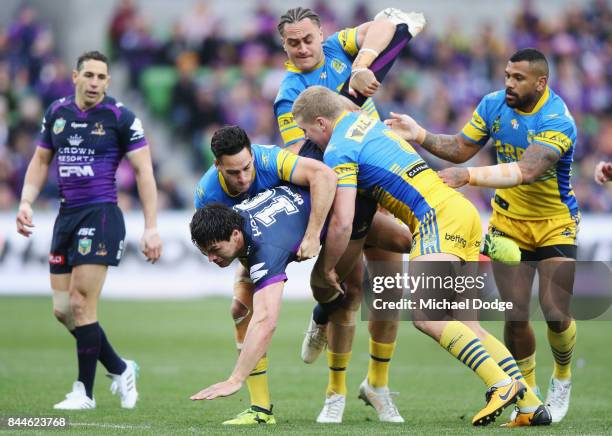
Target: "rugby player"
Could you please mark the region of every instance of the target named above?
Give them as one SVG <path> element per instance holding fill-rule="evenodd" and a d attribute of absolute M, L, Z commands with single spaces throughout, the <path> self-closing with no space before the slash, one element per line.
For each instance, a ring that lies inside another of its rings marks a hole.
<path fill-rule="evenodd" d="M 317 160 L 299 156 L 275 146 L 252 144 L 245 131 L 237 126 L 225 126 L 214 133 L 211 144 L 216 164 L 206 172 L 197 185 L 194 196 L 194 205 L 197 210 L 214 201 L 233 206 L 268 188 L 272 188 L 284 182 L 292 183 L 309 189 L 312 200 L 311 217 L 308 228 L 305 233 L 315 235 L 314 242 L 309 243 L 311 253 L 318 254 L 320 232 L 335 193 L 336 177 L 333 170 Z M 276 422 L 272 413 L 267 373 L 268 365 L 267 357 L 263 356 L 246 381 L 251 403 L 249 407 L 233 419 L 223 422 L 228 425 L 244 425 Z M 353 239 L 365 238 L 371 223 L 373 237 L 367 236 L 371 244 L 381 245 L 397 251 L 404 251 L 411 243 L 410 237 L 393 219 L 377 213 L 372 221 L 371 215 L 376 210 L 372 205 L 360 208 L 363 215 L 356 218 Z M 237 347 L 240 352 L 252 314 L 252 304 L 253 284 L 246 270 L 239 264 L 235 277 L 231 314 L 234 321 Z M 297 256 L 303 255 L 304 240 Z"/>
<path fill-rule="evenodd" d="M 141 241 L 141 248 L 148 261 L 155 263 L 161 255 L 162 243 L 157 228 L 157 194 L 150 153 L 141 122 L 130 110 L 106 94 L 110 78 L 107 58 L 101 52 L 91 51 L 80 56 L 72 76 L 76 93 L 52 103 L 45 113 L 37 147 L 27 169 L 17 217 L 17 232 L 29 238 L 34 227 L 32 205 L 45 183 L 53 156 L 57 156 L 57 176 L 61 200 L 59 213 L 55 221 L 49 258 L 54 315 L 76 339 L 78 376 L 65 400 L 55 404 L 54 408 L 68 410 L 96 408 L 93 392 L 95 374 L 98 359 L 105 366 L 112 380 L 111 391 L 119 395 L 122 408 L 134 408 L 138 397 L 136 386 L 137 366 L 135 362 L 122 359 L 114 350 L 97 320 L 97 305 L 109 266 L 117 266 L 123 254 L 125 231 L 123 216 L 117 205 L 115 173 L 120 160 L 126 155 L 135 171 L 138 190 L 144 213 L 144 231 Z"/>
<path fill-rule="evenodd" d="M 413 246 L 410 255 L 411 275 L 418 275 L 427 265 L 427 261 L 469 262 L 478 260 L 481 235 L 480 219 L 476 208 L 460 194 L 447 186 L 427 165 L 410 145 L 391 129 L 364 114 L 346 112 L 338 96 L 327 88 L 316 86 L 307 89 L 298 97 L 292 109 L 296 121 L 310 139 L 325 148 L 324 161 L 338 174 L 338 185 L 324 248 L 316 263 L 313 274 L 319 282 L 326 282 L 330 293 L 338 289 L 341 277 L 337 270 L 337 265 L 341 259 L 358 257 L 360 252 L 349 246 L 350 228 L 355 210 L 354 205 L 357 190 L 374 199 L 406 224 L 413 236 Z M 487 405 L 472 418 L 473 425 L 487 425 L 494 421 L 504 408 L 519 400 L 527 407 L 535 407 L 532 418 L 536 424 L 550 424 L 549 412 L 531 390 L 522 383 L 522 377 L 509 351 L 496 339 L 480 326 L 477 320 L 461 322 L 449 315 L 442 321 L 424 318 L 414 319 L 415 326 L 433 338 L 444 348 L 473 370 L 487 385 Z M 440 235 L 457 235 L 459 238 L 447 238 Z M 460 217 L 454 213 L 458 210 L 463 211 Z"/>
<path fill-rule="evenodd" d="M 285 145 L 300 155 L 322 160 L 322 152 L 314 141 L 308 140 L 293 118 L 292 104 L 303 90 L 314 85 L 322 85 L 347 97 L 364 111 L 378 119 L 379 115 L 371 98 L 405 45 L 424 28 L 425 20 L 421 13 L 406 13 L 391 7 L 380 12 L 374 20 L 352 28 L 343 29 L 324 40 L 319 16 L 311 9 L 298 7 L 289 10 L 279 19 L 278 28 L 288 60 L 286 67 L 287 71 L 275 100 L 274 109 Z M 354 315 L 361 302 L 363 266 L 360 262 L 345 281 L 346 296 L 341 307 L 331 315 L 328 308 L 318 305 L 313 312 L 302 347 L 302 359 L 308 363 L 314 362 L 327 344 L 329 378 L 324 406 L 317 419 L 320 423 L 337 423 L 342 421 L 347 392 L 346 372 L 350 359 L 355 326 Z M 388 388 L 389 364 L 394 352 L 398 325 L 397 321 L 381 321 L 369 322 L 370 340 L 369 345 L 370 357 L 367 376 L 360 386 L 360 398 L 375 408 L 382 422 L 404 422 L 393 401 Z M 373 248 L 365 250 L 371 274 L 380 274 L 376 269 L 383 266 L 401 268 L 402 255 Z M 326 337 L 329 328 L 329 345 Z M 360 239 L 358 234 L 351 239 Z"/>
<path fill-rule="evenodd" d="M 237 392 L 253 372 L 265 354 L 275 329 L 280 307 L 284 283 L 287 279 L 285 272 L 286 266 L 297 258 L 297 249 L 303 240 L 311 213 L 309 192 L 296 186 L 287 184 L 260 192 L 256 196 L 231 208 L 221 203 L 211 203 L 196 211 L 190 224 L 192 241 L 209 260 L 222 268 L 229 266 L 236 257 L 243 263 L 254 286 L 251 317 L 235 367 L 228 379 L 210 386 L 191 396 L 192 400 L 210 400 Z"/>
<path fill-rule="evenodd" d="M 577 249 L 576 239 L 581 214 L 569 180 L 577 133 L 575 122 L 563 100 L 548 87 L 549 69 L 545 56 L 534 48 L 525 48 L 513 54 L 505 67 L 505 89 L 486 95 L 460 133 L 455 135 L 431 134 L 406 115 L 395 115 L 387 123 L 406 139 L 420 144 L 434 155 L 454 163 L 461 163 L 471 159 L 491 138 L 496 149 L 498 165 L 484 167 L 452 168 L 441 171 L 440 176 L 450 187 L 459 187 L 466 184 L 497 189 L 491 201 L 493 212 L 489 225 L 489 234 L 510 237 L 520 247 L 523 264 L 515 266 L 494 263 L 495 279 L 502 298 L 513 303 L 515 309 L 506 312 L 505 340 L 528 384 L 536 391 L 536 346 L 534 333 L 529 321 L 529 306 L 535 271 L 539 271 L 539 302 L 548 324 L 547 334 L 554 359 L 554 368 L 545 402 L 550 406 L 553 422 L 561 421 L 569 408 L 571 385 L 571 366 L 576 337 L 576 324 L 569 312 L 573 287 L 575 262 Z M 514 419 L 515 425 L 528 425 L 532 412 L 520 410 Z"/>

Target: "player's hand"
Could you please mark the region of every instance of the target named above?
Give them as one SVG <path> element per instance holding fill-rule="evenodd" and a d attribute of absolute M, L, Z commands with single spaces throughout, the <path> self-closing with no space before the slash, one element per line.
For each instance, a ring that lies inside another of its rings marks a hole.
<path fill-rule="evenodd" d="M 349 94 L 354 97 L 358 97 L 358 93 L 366 97 L 370 97 L 374 95 L 380 85 L 373 72 L 369 69 L 363 69 L 352 73 L 349 83 Z"/>
<path fill-rule="evenodd" d="M 324 279 L 328 288 L 332 288 L 341 294 L 345 293 L 342 287 L 340 282 L 339 277 L 334 268 L 328 271 L 324 271 L 323 276 Z"/>
<path fill-rule="evenodd" d="M 612 180 L 612 162 L 608 162 L 600 161 L 597 165 L 595 169 L 594 178 L 598 184 L 602 185 L 608 181 Z"/>
<path fill-rule="evenodd" d="M 19 206 L 18 212 L 16 218 L 17 232 L 25 237 L 29 237 L 32 233 L 31 228 L 35 227 L 32 221 L 33 211 L 30 203 L 26 202 L 21 202 Z"/>
<path fill-rule="evenodd" d="M 154 263 L 159 259 L 162 253 L 162 243 L 161 238 L 156 228 L 145 229 L 145 230 L 141 239 L 140 246 L 141 251 L 145 256 L 149 262 Z"/>
<path fill-rule="evenodd" d="M 191 400 L 212 400 L 216 398 L 221 397 L 229 396 L 239 391 L 242 386 L 242 383 L 234 380 L 230 377 L 228 380 L 217 383 L 210 386 L 202 390 L 195 394 L 190 397 Z"/>
<path fill-rule="evenodd" d="M 404 139 L 408 141 L 414 142 L 417 138 L 419 134 L 420 129 L 422 129 L 414 119 L 409 116 L 405 114 L 399 114 L 394 112 L 390 112 L 391 118 L 385 120 L 384 124 L 391 128 L 396 132 Z"/>
<path fill-rule="evenodd" d="M 297 261 L 303 261 L 314 257 L 318 255 L 321 246 L 319 238 L 316 236 L 313 237 L 305 236 L 300 245 L 296 254 Z"/>
<path fill-rule="evenodd" d="M 437 172 L 439 176 L 450 188 L 457 188 L 463 186 L 469 182 L 469 173 L 467 168 L 448 168 Z"/>

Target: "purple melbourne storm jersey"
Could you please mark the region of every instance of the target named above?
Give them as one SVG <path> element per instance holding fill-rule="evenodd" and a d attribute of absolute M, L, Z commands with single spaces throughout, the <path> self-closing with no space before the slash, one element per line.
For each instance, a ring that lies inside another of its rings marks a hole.
<path fill-rule="evenodd" d="M 244 219 L 243 232 L 247 246 L 247 251 L 244 260 L 251 279 L 257 291 L 271 284 L 286 280 L 285 268 L 291 262 L 295 260 L 295 255 L 301 243 L 308 224 L 310 212 L 310 196 L 309 191 L 294 185 L 284 184 L 273 188 L 265 190 L 253 197 L 233 207 Z"/>
<path fill-rule="evenodd" d="M 117 191 L 115 181 L 115 173 L 119 163 L 126 153 L 147 145 L 141 121 L 121 103 L 107 96 L 97 105 L 85 111 L 78 109 L 73 95 L 58 100 L 51 104 L 45 113 L 37 146 L 52 150 L 57 159 L 57 175 L 62 207 L 71 207 L 104 202 L 117 203 Z"/>

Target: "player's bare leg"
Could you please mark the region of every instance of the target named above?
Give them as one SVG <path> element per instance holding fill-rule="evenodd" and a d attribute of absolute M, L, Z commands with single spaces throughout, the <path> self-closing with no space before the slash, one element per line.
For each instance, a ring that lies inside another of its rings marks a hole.
<path fill-rule="evenodd" d="M 93 387 L 97 362 L 101 345 L 100 330 L 97 320 L 97 302 L 106 276 L 107 266 L 103 265 L 81 265 L 73 268 L 70 278 L 69 288 L 70 298 L 70 305 L 75 326 L 75 336 L 77 340 L 78 372 L 78 380 L 73 385 L 73 390 L 67 395 L 65 400 L 55 405 L 55 409 L 82 409 L 95 408 L 95 401 L 93 397 Z"/>
<path fill-rule="evenodd" d="M 487 387 L 487 405 L 472 418 L 473 425 L 487 425 L 494 421 L 496 417 L 500 415 L 504 408 L 514 403 L 524 396 L 526 388 L 520 381 L 513 381 L 499 366 L 491 357 L 478 337 L 466 324 L 453 318 L 446 311 L 431 311 L 417 310 L 414 314 L 414 323 L 415 327 L 434 339 L 445 349 L 460 361 L 474 371 Z M 420 255 L 410 261 L 410 274 L 413 276 L 437 274 L 455 274 L 455 269 L 449 262 L 459 263 L 461 259 L 454 255 L 443 253 Z M 441 295 L 442 290 L 416 289 L 414 295 L 421 298 L 427 298 L 427 291 L 436 295 Z"/>
<path fill-rule="evenodd" d="M 53 302 L 53 314 L 58 321 L 65 326 L 68 331 L 73 335 L 75 326 L 72 311 L 70 304 L 70 294 L 69 290 L 71 273 L 66 273 L 64 274 L 50 274 L 50 283 L 53 294 L 52 298 Z"/>
<path fill-rule="evenodd" d="M 539 285 L 540 292 L 539 294 L 540 304 L 548 326 L 548 338 L 554 359 L 554 367 L 545 401 L 550 408 L 553 422 L 560 422 L 567 413 L 569 407 L 571 388 L 571 366 L 574 348 L 576 341 L 576 324 L 570 314 L 570 307 L 575 271 L 575 262 L 572 258 L 556 257 L 543 260 L 538 263 L 538 270 L 540 278 Z"/>
<path fill-rule="evenodd" d="M 387 422 L 402 423 L 404 420 L 394 403 L 388 384 L 390 362 L 393 356 L 399 323 L 398 319 L 399 313 L 385 313 L 382 319 L 374 320 L 371 313 L 368 327 L 370 335 L 369 344 L 369 359 L 367 376 L 360 385 L 359 398 L 376 410 L 380 421 Z M 363 251 L 368 261 L 368 270 L 371 277 L 380 276 L 394 276 L 403 273 L 403 254 L 386 251 L 376 248 L 369 248 Z M 399 224 L 395 218 L 390 215 L 382 214 L 376 214 L 380 215 L 377 225 L 382 221 L 389 227 L 373 226 L 371 232 L 379 243 L 387 241 L 386 246 L 397 244 L 397 248 L 408 249 L 411 242 L 411 235 L 407 228 Z M 404 289 L 386 289 L 386 298 L 400 299 L 403 290 Z M 369 235 L 366 241 L 370 241 Z M 393 292 L 393 296 L 387 295 Z"/>
<path fill-rule="evenodd" d="M 260 423 L 275 424 L 276 422 L 271 410 L 271 405 L 267 372 L 268 366 L 267 356 L 265 354 L 257 364 L 247 379 L 246 383 L 250 398 L 250 407 L 233 418 L 224 422 L 225 425 L 255 425 Z M 235 329 L 235 334 L 237 349 L 240 353 L 253 312 L 253 291 L 254 287 L 245 268 L 240 263 L 235 271 L 234 292 L 230 310 Z"/>

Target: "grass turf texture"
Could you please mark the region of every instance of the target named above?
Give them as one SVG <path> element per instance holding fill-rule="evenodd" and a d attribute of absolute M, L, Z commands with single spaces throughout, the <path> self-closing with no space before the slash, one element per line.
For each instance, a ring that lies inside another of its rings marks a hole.
<path fill-rule="evenodd" d="M 99 310 L 100 321 L 116 349 L 123 357 L 135 359 L 141 367 L 139 383 L 140 400 L 135 410 L 121 410 L 118 398 L 110 394 L 104 368 L 99 364 L 94 390 L 97 406 L 95 410 L 69 413 L 52 410 L 52 405 L 63 399 L 77 375 L 74 340 L 52 317 L 50 298 L 5 298 L 0 299 L 0 416 L 67 416 L 73 425 L 68 432 L 82 434 L 174 434 L 197 433 L 224 434 L 248 433 L 303 434 L 379 434 L 383 433 L 460 434 L 503 432 L 538 434 L 608 434 L 612 431 L 610 385 L 612 377 L 611 321 L 579 322 L 574 368 L 574 381 L 570 411 L 564 421 L 551 427 L 510 430 L 497 428 L 507 420 L 508 411 L 493 425 L 480 430 L 470 426 L 471 418 L 484 404 L 484 387 L 470 370 L 461 366 L 432 340 L 419 333 L 407 322 L 402 322 L 397 349 L 391 365 L 390 387 L 401 394 L 394 399 L 406 424 L 379 424 L 375 411 L 357 399 L 358 387 L 367 372 L 367 323 L 359 322 L 347 378 L 349 391 L 343 425 L 321 425 L 314 422 L 323 404 L 327 375 L 324 355 L 313 365 L 302 364 L 299 355 L 300 345 L 312 306 L 311 302 L 285 301 L 270 351 L 270 381 L 277 426 L 226 427 L 219 424 L 249 406 L 246 387 L 233 397 L 207 402 L 192 402 L 187 397 L 208 385 L 226 378 L 233 367 L 236 356 L 228 299 L 216 298 L 169 302 L 127 301 L 102 301 Z M 535 325 L 538 343 L 538 380 L 545 394 L 553 360 L 545 337 L 545 325 L 538 321 Z M 502 323 L 492 321 L 485 326 L 497 336 L 501 337 Z"/>

